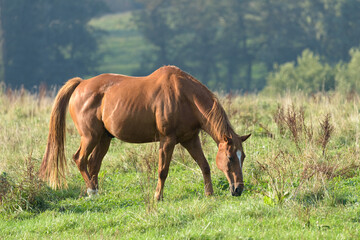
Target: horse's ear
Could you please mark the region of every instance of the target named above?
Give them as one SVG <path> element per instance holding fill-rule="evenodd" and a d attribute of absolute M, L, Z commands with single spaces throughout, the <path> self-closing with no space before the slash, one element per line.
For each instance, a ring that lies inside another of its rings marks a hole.
<path fill-rule="evenodd" d="M 227 144 L 232 144 L 232 138 L 226 135 L 224 135 L 224 142 L 229 143 Z"/>
<path fill-rule="evenodd" d="M 242 142 L 246 141 L 251 135 L 252 134 L 248 134 L 248 135 L 241 136 L 239 137 Z"/>

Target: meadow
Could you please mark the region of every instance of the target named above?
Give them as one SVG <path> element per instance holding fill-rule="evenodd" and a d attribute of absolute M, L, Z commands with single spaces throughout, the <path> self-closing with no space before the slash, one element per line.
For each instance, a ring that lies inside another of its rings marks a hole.
<path fill-rule="evenodd" d="M 253 133 L 244 145 L 246 156 L 244 167 L 245 190 L 241 197 L 231 197 L 225 177 L 215 166 L 217 146 L 207 134 L 201 133 L 201 139 L 205 154 L 211 167 L 215 195 L 204 197 L 204 185 L 200 169 L 185 150 L 179 146 L 175 150 L 164 192 L 164 201 L 156 202 L 153 198 L 157 177 L 158 143 L 140 144 L 128 144 L 114 139 L 100 171 L 100 197 L 89 199 L 86 195 L 86 189 L 81 176 L 70 157 L 77 150 L 79 142 L 77 131 L 68 115 L 67 128 L 66 155 L 68 159 L 69 170 L 67 177 L 69 188 L 54 190 L 38 179 L 37 174 L 46 144 L 51 106 L 56 91 L 41 91 L 36 95 L 23 91 L 7 91 L 3 88 L 0 94 L 0 239 L 36 239 L 41 238 L 64 239 L 276 239 L 360 239 L 360 163 L 359 156 L 360 118 L 360 98 L 356 95 L 343 95 L 336 93 L 320 93 L 309 96 L 299 93 L 281 96 L 251 95 L 242 96 L 218 94 L 221 101 L 234 127 L 239 134 Z"/>
<path fill-rule="evenodd" d="M 238 134 L 253 134 L 244 144 L 246 156 L 244 167 L 245 190 L 241 197 L 232 197 L 225 176 L 216 167 L 215 160 L 217 146 L 207 134 L 201 133 L 203 149 L 211 167 L 214 190 L 214 196 L 205 197 L 203 179 L 200 169 L 183 148 L 178 146 L 174 153 L 164 191 L 164 200 L 158 203 L 153 199 L 157 178 L 158 143 L 140 144 L 129 144 L 113 139 L 109 151 L 105 157 L 99 176 L 100 181 L 99 198 L 87 199 L 85 184 L 71 157 L 77 150 L 80 140 L 69 114 L 67 121 L 66 153 L 69 169 L 67 176 L 68 188 L 54 190 L 38 179 L 37 175 L 46 145 L 50 113 L 56 90 L 40 88 L 36 95 L 23 90 L 11 91 L 1 84 L 0 95 L 0 239 L 160 239 L 360 239 L 360 97 L 355 94 L 341 94 L 337 92 L 320 93 L 309 95 L 299 92 L 280 95 L 251 94 L 238 96 L 218 93 L 220 100 Z M 131 21 L 131 13 L 125 13 L 105 16 L 92 21 L 90 25 L 109 32 L 103 40 L 100 49 L 105 57 L 98 71 L 133 74 L 139 66 L 142 51 L 149 49 Z"/>

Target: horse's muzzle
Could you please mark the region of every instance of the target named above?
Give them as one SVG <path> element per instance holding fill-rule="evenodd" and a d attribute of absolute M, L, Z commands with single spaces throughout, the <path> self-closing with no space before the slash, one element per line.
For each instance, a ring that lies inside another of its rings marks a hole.
<path fill-rule="evenodd" d="M 243 184 L 237 185 L 235 188 L 235 184 L 231 184 L 230 189 L 232 196 L 241 196 L 242 192 L 243 192 L 244 186 Z"/>

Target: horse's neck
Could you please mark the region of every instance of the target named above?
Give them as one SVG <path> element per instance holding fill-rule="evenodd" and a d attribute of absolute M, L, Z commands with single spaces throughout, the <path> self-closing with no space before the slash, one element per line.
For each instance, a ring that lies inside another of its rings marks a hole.
<path fill-rule="evenodd" d="M 222 124 L 216 124 L 213 120 L 215 120 L 211 118 L 212 114 L 216 115 L 218 112 L 215 111 L 221 111 L 219 107 L 214 109 L 214 104 L 218 104 L 220 103 L 215 103 L 214 99 L 209 100 L 209 99 L 198 98 L 195 100 L 195 104 L 197 107 L 201 117 L 200 118 L 201 128 L 210 135 L 217 144 L 219 144 L 224 136 L 221 136 L 225 133 L 222 133 L 224 128 L 229 130 L 229 137 L 232 136 L 233 132 L 232 128 L 229 124 L 225 119 L 227 119 L 227 116 L 224 116 L 224 121 L 219 122 Z M 225 115 L 225 112 L 220 113 Z M 208 114 L 211 113 L 210 115 Z"/>
<path fill-rule="evenodd" d="M 207 134 L 209 134 L 216 143 L 217 145 L 219 144 L 221 140 L 218 135 L 214 133 L 209 125 L 210 124 L 204 123 L 203 123 L 201 127 Z"/>

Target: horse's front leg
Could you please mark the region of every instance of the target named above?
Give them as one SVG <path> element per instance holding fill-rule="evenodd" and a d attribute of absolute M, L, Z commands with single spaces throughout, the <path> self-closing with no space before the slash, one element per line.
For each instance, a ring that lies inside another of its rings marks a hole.
<path fill-rule="evenodd" d="M 211 174 L 210 167 L 203 153 L 199 137 L 198 134 L 188 141 L 180 143 L 185 148 L 186 148 L 189 153 L 199 166 L 201 169 L 203 175 L 205 187 L 205 195 L 208 196 L 213 194 L 213 188 L 211 178 Z"/>
<path fill-rule="evenodd" d="M 160 139 L 159 157 L 158 176 L 158 183 L 156 189 L 155 195 L 155 199 L 159 201 L 163 199 L 163 190 L 165 181 L 167 177 L 170 163 L 174 148 L 176 144 L 176 140 L 175 137 L 165 136 Z"/>

